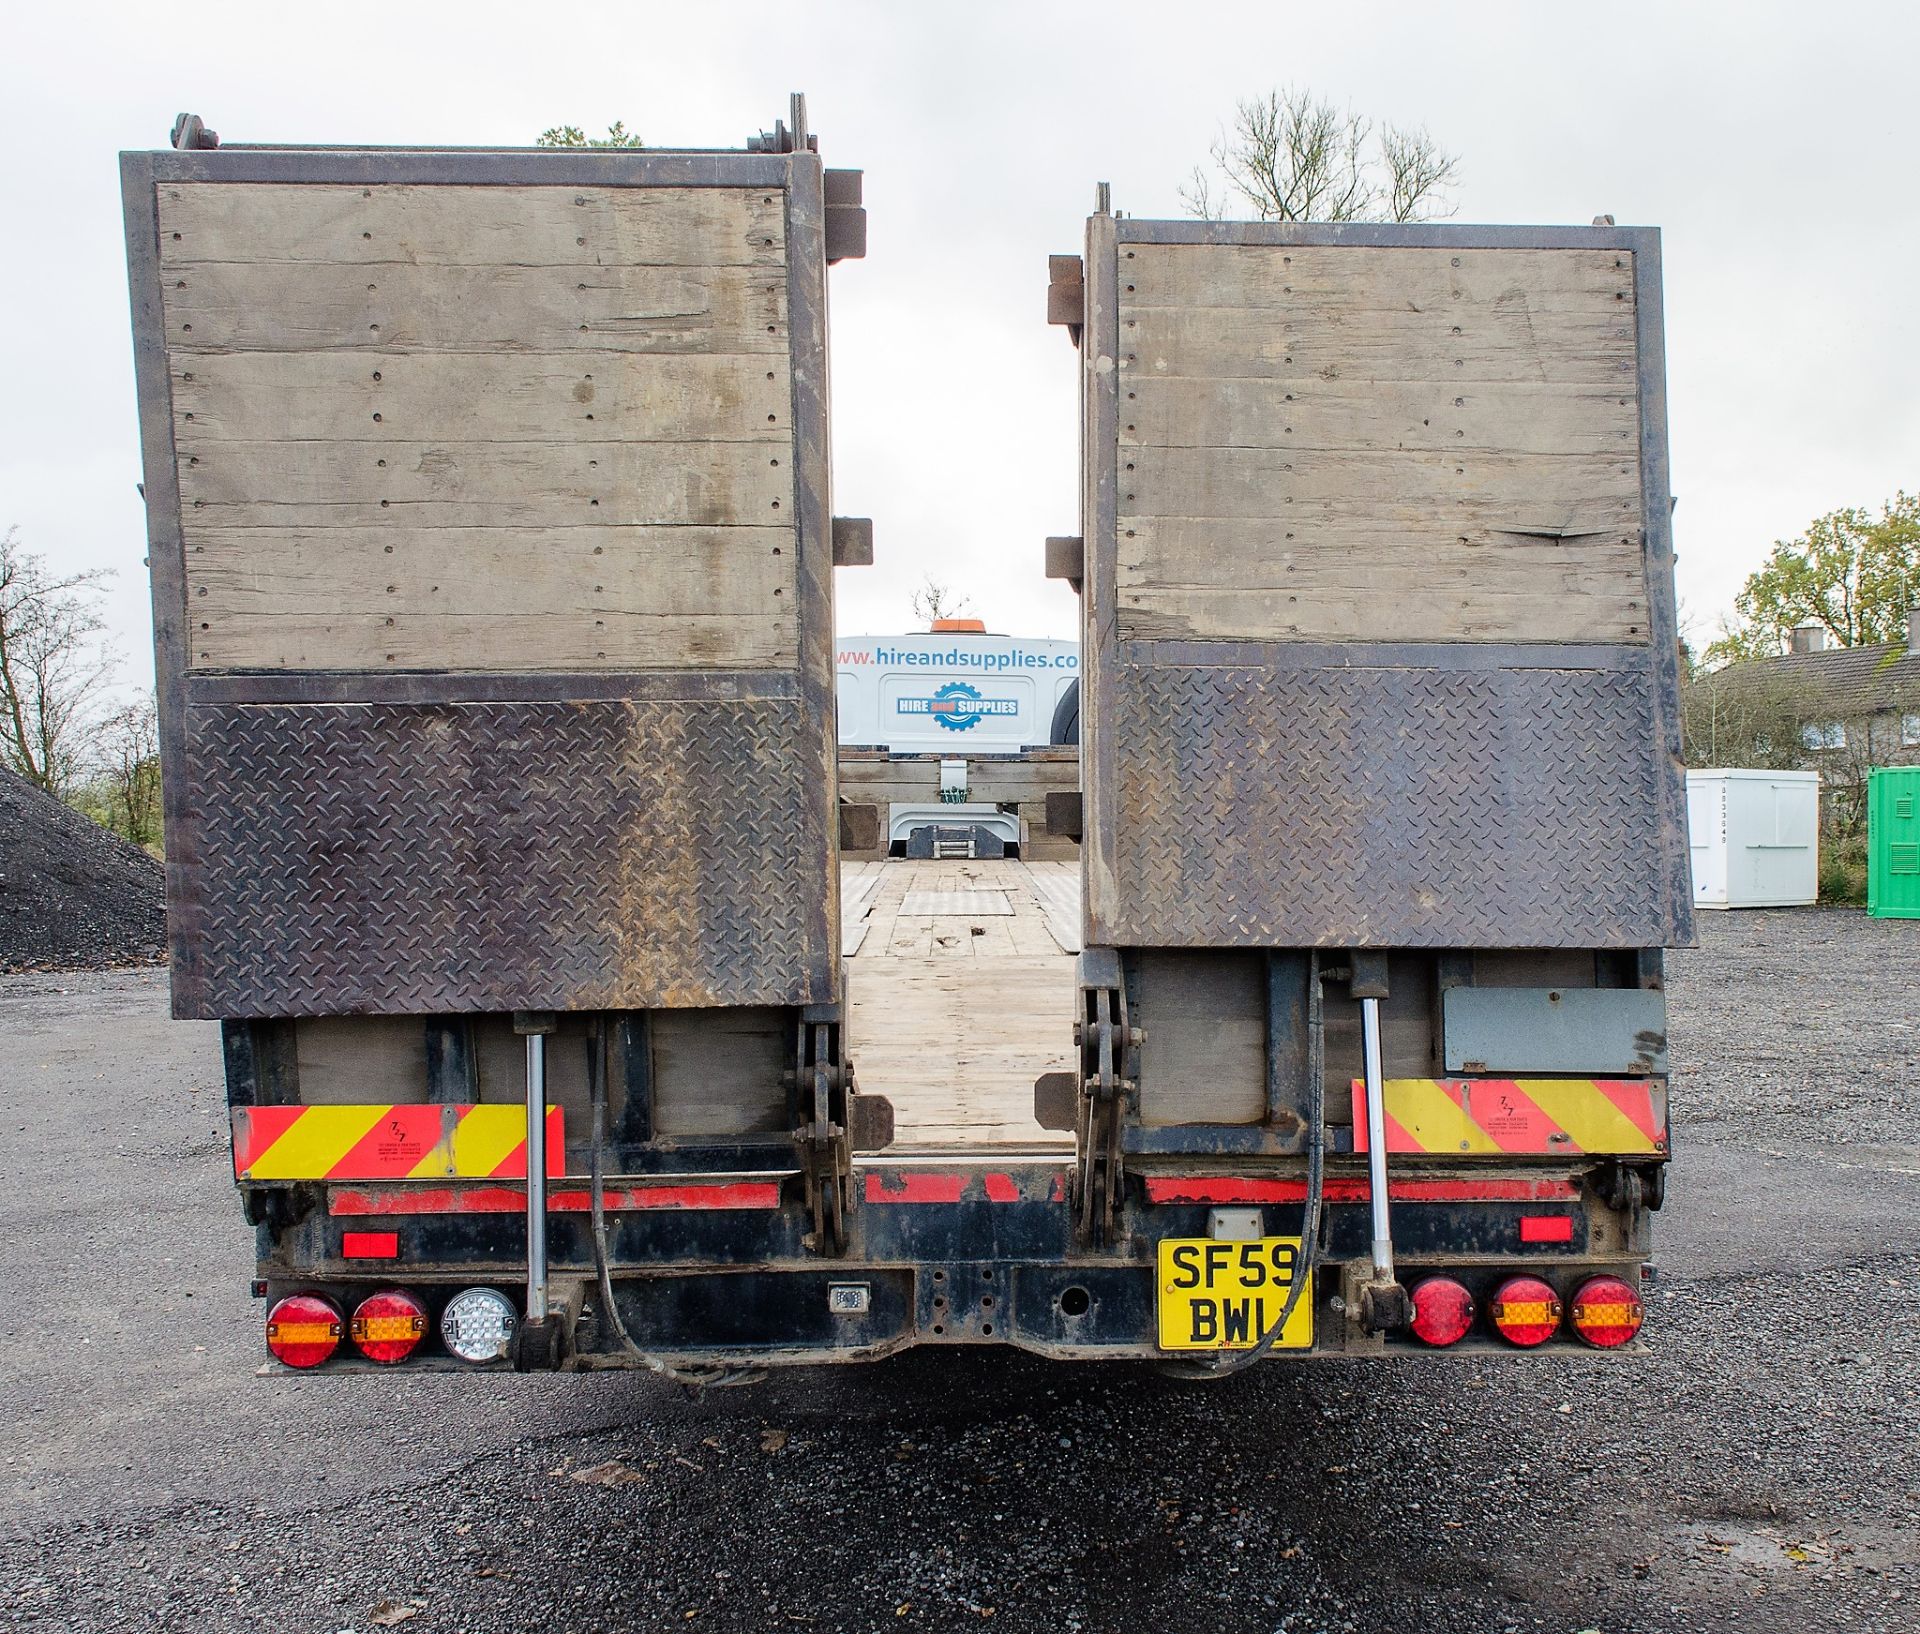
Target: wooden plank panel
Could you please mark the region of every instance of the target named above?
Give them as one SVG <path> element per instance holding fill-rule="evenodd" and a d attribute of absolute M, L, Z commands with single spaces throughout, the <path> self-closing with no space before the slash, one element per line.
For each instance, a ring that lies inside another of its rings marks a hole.
<path fill-rule="evenodd" d="M 1645 642 L 1648 638 L 1644 604 L 1619 594 L 1557 595 L 1547 590 L 1451 589 L 1404 583 L 1390 591 L 1359 588 L 1311 591 L 1177 589 L 1121 592 L 1118 628 L 1123 639 L 1180 639 L 1449 642 Z"/>
<path fill-rule="evenodd" d="M 1306 451 L 1411 450 L 1519 455 L 1608 455 L 1637 462 L 1639 420 L 1633 392 L 1594 384 L 1543 385 L 1537 382 L 1455 383 L 1444 378 L 1420 381 L 1157 377 L 1130 374 L 1120 440 L 1123 464 L 1127 447 L 1258 447 Z"/>
<path fill-rule="evenodd" d="M 1638 532 L 1598 534 L 1562 539 L 1495 530 L 1476 524 L 1470 533 L 1445 533 L 1431 518 L 1410 509 L 1397 528 L 1365 511 L 1316 520 L 1135 519 L 1122 531 L 1117 592 L 1120 632 L 1129 639 L 1209 637 L 1225 639 L 1643 641 L 1649 638 L 1642 554 Z"/>
<path fill-rule="evenodd" d="M 192 624 L 192 669 L 475 671 L 484 673 L 791 668 L 798 661 L 791 621 L 778 616 L 635 617 L 619 622 L 538 610 L 479 615 L 424 615 L 406 618 L 335 614 L 317 609 L 227 621 L 217 629 Z"/>
<path fill-rule="evenodd" d="M 271 261 L 252 264 L 215 263 L 179 269 L 166 282 L 163 305 L 167 342 L 174 352 L 317 350 L 552 352 L 570 350 L 780 354 L 788 350 L 785 273 L 780 267 L 653 267 L 387 266 L 377 268 Z"/>
<path fill-rule="evenodd" d="M 793 464 L 780 443 L 577 442 L 227 441 L 194 437 L 181 441 L 179 452 L 181 497 L 193 526 L 343 528 L 397 525 L 403 528 L 483 526 L 541 529 L 580 526 L 687 524 L 702 526 L 763 525 L 794 514 Z"/>
<path fill-rule="evenodd" d="M 1127 638 L 1506 640 L 1646 640 L 1632 255 L 1613 251 L 1459 250 L 1420 248 L 1129 245 L 1122 252 L 1118 627 Z"/>
<path fill-rule="evenodd" d="M 1590 309 L 1608 304 L 1632 306 L 1634 255 L 1623 250 L 1342 246 L 1169 245 L 1127 244 L 1120 251 L 1122 309 L 1151 306 L 1237 308 L 1290 307 L 1318 304 L 1344 311 L 1437 313 L 1478 305 L 1545 311 Z"/>
<path fill-rule="evenodd" d="M 1378 520 L 1382 535 L 1411 526 L 1418 533 L 1471 532 L 1471 526 L 1557 532 L 1612 532 L 1640 526 L 1637 458 L 1594 455 L 1536 456 L 1461 451 L 1457 454 L 1373 449 L 1346 451 L 1239 448 L 1128 448 L 1121 455 L 1120 531 L 1124 549 L 1127 529 L 1140 517 L 1206 517 L 1224 520 Z M 1408 560 L 1417 559 L 1417 546 L 1410 540 Z"/>
<path fill-rule="evenodd" d="M 1206 518 L 1132 518 L 1120 542 L 1118 583 L 1123 593 L 1141 590 L 1203 588 L 1336 589 L 1376 584 L 1407 567 L 1409 536 L 1420 520 L 1410 513 L 1399 524 L 1344 512 L 1327 517 L 1224 522 Z M 1589 533 L 1563 537 L 1492 528 L 1478 522 L 1471 529 L 1452 534 L 1430 527 L 1421 535 L 1420 581 L 1442 587 L 1518 589 L 1531 583 L 1572 594 L 1617 590 L 1642 572 L 1638 532 Z M 1222 537 L 1230 532 L 1234 549 L 1221 548 Z"/>
<path fill-rule="evenodd" d="M 794 560 L 790 529 L 454 529 L 190 530 L 187 535 L 187 585 L 196 667 L 332 668 L 422 664 L 448 668 L 651 667 L 756 659 L 762 664 L 793 652 Z"/>
<path fill-rule="evenodd" d="M 1127 383 L 1135 376 L 1420 382 L 1588 384 L 1633 389 L 1635 383 L 1632 307 L 1615 312 L 1544 312 L 1479 309 L 1458 314 L 1287 312 L 1225 308 L 1122 309 L 1120 366 Z M 1123 433 L 1129 418 L 1123 390 L 1120 421 Z"/>
<path fill-rule="evenodd" d="M 784 196 L 778 191 L 735 188 L 349 185 L 180 182 L 158 188 L 161 264 L 167 270 L 198 263 L 263 261 L 528 266 L 785 265 Z"/>
<path fill-rule="evenodd" d="M 850 975 L 850 1039 L 864 1089 L 889 1096 L 896 1110 L 896 1151 L 975 1150 L 984 1147 L 1071 1148 L 1070 1138 L 1041 1129 L 1032 1119 L 1032 1083 L 1038 1073 L 1070 1067 L 1074 964 L 1047 933 L 1034 871 L 1017 861 L 940 863 L 891 859 L 871 865 L 879 877 L 869 916 L 875 928 L 861 944 Z M 910 892 L 1003 891 L 1014 912 L 981 923 L 986 934 L 974 937 L 964 923 L 903 914 Z"/>
<path fill-rule="evenodd" d="M 177 441 L 347 440 L 552 442 L 657 441 L 790 442 L 792 433 L 787 361 L 778 357 L 619 354 L 611 355 L 351 354 L 318 352 L 174 356 L 170 365 Z"/>

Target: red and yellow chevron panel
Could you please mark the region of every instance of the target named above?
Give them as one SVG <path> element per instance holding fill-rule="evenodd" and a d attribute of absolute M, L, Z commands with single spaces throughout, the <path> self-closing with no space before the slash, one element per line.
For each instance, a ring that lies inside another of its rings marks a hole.
<path fill-rule="evenodd" d="M 1645 1079 L 1389 1079 L 1384 1083 L 1388 1152 L 1442 1156 L 1595 1154 L 1600 1155 L 1665 1154 L 1667 1147 L 1664 1086 Z M 1368 1150 L 1364 1081 L 1353 1080 L 1355 1151 Z"/>
<path fill-rule="evenodd" d="M 238 1180 L 318 1180 L 341 1181 L 474 1178 L 525 1179 L 526 1108 L 512 1104 L 402 1104 L 235 1107 L 232 1114 L 234 1165 Z M 547 1109 L 546 1150 L 549 1176 L 565 1172 L 562 1108 L 554 1104 Z"/>

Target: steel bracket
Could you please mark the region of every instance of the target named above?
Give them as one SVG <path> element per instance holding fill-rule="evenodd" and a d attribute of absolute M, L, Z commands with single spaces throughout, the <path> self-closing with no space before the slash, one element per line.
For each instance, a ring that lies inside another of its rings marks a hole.
<path fill-rule="evenodd" d="M 826 169 L 824 173 L 824 230 L 826 259 L 831 264 L 844 260 L 864 258 L 867 252 L 867 213 L 863 206 L 863 172 L 855 169 Z"/>
<path fill-rule="evenodd" d="M 1085 287 L 1083 258 L 1078 255 L 1050 255 L 1047 318 L 1050 324 L 1065 326 L 1074 344 L 1079 346 L 1085 319 Z"/>
<path fill-rule="evenodd" d="M 791 1076 L 789 1104 L 794 1141 L 812 1227 L 805 1244 L 814 1252 L 835 1257 L 845 1253 L 847 1245 L 847 1218 L 852 1206 L 852 1069 L 846 1055 L 842 1021 L 825 1017 L 837 1007 L 809 1006 L 796 1022 L 795 1064 Z"/>
<path fill-rule="evenodd" d="M 1065 580 L 1077 594 L 1082 592 L 1085 573 L 1085 549 L 1084 538 L 1080 536 L 1047 536 L 1045 543 L 1045 576 L 1050 579 Z"/>
<path fill-rule="evenodd" d="M 1077 1231 L 1084 1243 L 1103 1247 L 1113 1242 L 1124 1183 L 1124 1131 L 1129 1111 L 1137 1111 L 1140 1033 L 1130 1025 L 1125 984 L 1116 950 L 1095 948 L 1084 951 L 1080 961 L 1080 1019 L 1076 1022 L 1075 1040 L 1080 1052 L 1080 1077 L 1076 1124 L 1076 1167 L 1071 1191 Z"/>
<path fill-rule="evenodd" d="M 177 116 L 172 127 L 170 138 L 171 146 L 177 150 L 213 150 L 219 148 L 219 137 L 217 132 L 206 128 L 200 116 L 183 112 Z"/>
<path fill-rule="evenodd" d="M 873 522 L 868 518 L 834 516 L 831 522 L 832 556 L 834 566 L 871 566 L 874 559 Z"/>

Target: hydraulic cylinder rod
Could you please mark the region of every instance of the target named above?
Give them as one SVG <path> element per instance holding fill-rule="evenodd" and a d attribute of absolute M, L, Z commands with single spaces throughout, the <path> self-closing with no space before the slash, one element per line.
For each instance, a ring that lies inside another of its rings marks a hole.
<path fill-rule="evenodd" d="M 526 1151 L 527 1318 L 530 1323 L 544 1323 L 549 1313 L 549 1293 L 547 1236 L 547 1190 L 545 1058 L 545 1033 L 531 1030 L 526 1034 L 527 1052 L 526 1093 Z"/>
<path fill-rule="evenodd" d="M 1387 1144 L 1379 1001 L 1375 996 L 1360 998 L 1363 1038 L 1373 1270 L 1376 1281 L 1391 1282 L 1394 1278 L 1387 1169 Z"/>

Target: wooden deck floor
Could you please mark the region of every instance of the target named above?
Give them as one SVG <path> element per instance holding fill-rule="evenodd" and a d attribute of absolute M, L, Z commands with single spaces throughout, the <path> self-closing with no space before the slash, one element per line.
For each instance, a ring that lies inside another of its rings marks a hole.
<path fill-rule="evenodd" d="M 1071 1149 L 1072 1137 L 1043 1129 L 1032 1119 L 1033 1081 L 1043 1071 L 1070 1070 L 1078 924 L 1078 863 L 1012 861 L 936 862 L 893 860 L 842 865 L 843 941 L 851 1001 L 850 1042 L 861 1090 L 887 1095 L 896 1110 L 895 1152 L 1003 1146 L 1029 1151 Z"/>

